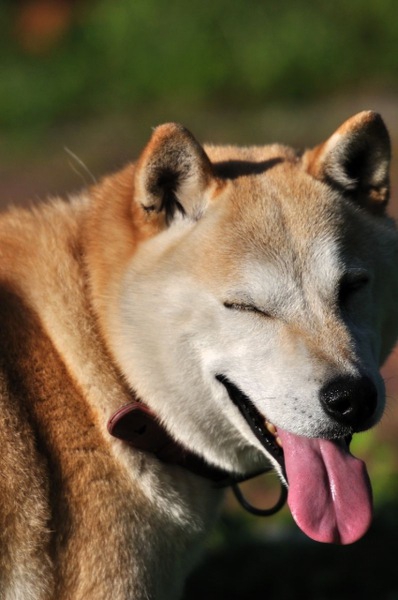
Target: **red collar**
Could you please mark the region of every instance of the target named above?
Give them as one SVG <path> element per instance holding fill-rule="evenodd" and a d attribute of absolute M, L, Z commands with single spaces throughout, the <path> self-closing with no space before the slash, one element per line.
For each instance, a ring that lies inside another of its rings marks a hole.
<path fill-rule="evenodd" d="M 226 487 L 231 486 L 236 497 L 243 507 L 250 512 L 259 516 L 270 516 L 282 508 L 286 500 L 287 494 L 286 488 L 281 484 L 281 492 L 280 497 L 275 506 L 269 509 L 258 509 L 252 506 L 244 497 L 238 486 L 240 482 L 253 478 L 272 469 L 271 466 L 246 476 L 234 474 L 209 464 L 201 457 L 184 447 L 170 436 L 162 426 L 156 416 L 147 406 L 140 402 L 134 401 L 123 406 L 112 415 L 108 422 L 108 432 L 113 436 L 126 442 L 136 449 L 153 453 L 160 461 L 180 466 L 194 473 L 211 481 L 218 487 Z"/>
<path fill-rule="evenodd" d="M 178 442 L 174 440 L 162 426 L 152 411 L 141 402 L 133 401 L 117 410 L 108 421 L 108 432 L 113 436 L 126 442 L 136 449 L 152 453 L 161 461 L 169 464 L 173 464 L 183 467 L 196 474 L 208 479 L 221 487 L 226 487 L 247 478 L 231 474 L 227 471 L 211 465 L 206 462 L 199 456 L 184 447 Z"/>

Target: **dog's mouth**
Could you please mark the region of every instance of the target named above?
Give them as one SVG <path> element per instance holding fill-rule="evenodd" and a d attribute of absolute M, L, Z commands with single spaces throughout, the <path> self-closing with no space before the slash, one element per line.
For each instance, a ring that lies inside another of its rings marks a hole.
<path fill-rule="evenodd" d="M 273 425 L 259 412 L 252 401 L 233 383 L 225 375 L 216 375 L 216 379 L 225 387 L 229 397 L 244 418 L 253 433 L 265 449 L 279 463 L 288 488 L 288 503 L 293 517 L 300 528 L 311 538 L 321 542 L 349 544 L 361 538 L 369 527 L 372 519 L 372 500 L 370 484 L 364 463 L 353 456 L 349 450 L 349 440 L 342 439 L 334 440 L 319 438 L 309 438 L 291 433 Z"/>
<path fill-rule="evenodd" d="M 216 375 L 216 379 L 223 384 L 226 389 L 231 400 L 237 407 L 252 431 L 257 438 L 270 455 L 277 461 L 281 468 L 286 483 L 287 479 L 285 468 L 284 455 L 282 447 L 282 441 L 275 426 L 261 415 L 251 400 L 234 384 L 224 375 Z"/>

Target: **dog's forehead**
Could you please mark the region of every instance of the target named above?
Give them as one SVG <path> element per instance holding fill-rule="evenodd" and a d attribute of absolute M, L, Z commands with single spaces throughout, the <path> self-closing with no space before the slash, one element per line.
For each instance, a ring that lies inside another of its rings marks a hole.
<path fill-rule="evenodd" d="M 341 235 L 341 207 L 335 194 L 324 184 L 316 180 L 302 170 L 298 162 L 282 160 L 262 173 L 240 177 L 232 181 L 232 189 L 229 198 L 230 208 L 226 222 L 230 237 L 243 249 L 258 256 L 266 254 L 289 262 L 308 258 L 314 254 L 319 254 L 322 249 L 327 250 L 328 244 L 338 245 Z"/>
<path fill-rule="evenodd" d="M 327 186 L 305 173 L 297 159 L 289 157 L 272 163 L 262 172 L 229 178 L 221 203 L 220 217 L 212 220 L 214 227 L 205 238 L 203 260 L 199 260 L 200 277 L 213 287 L 253 290 L 253 296 L 265 289 L 274 291 L 275 296 L 295 294 L 306 279 L 308 288 L 333 290 L 344 269 L 341 259 L 341 241 L 344 236 L 341 199 Z M 218 273 L 217 282 L 212 275 L 214 271 Z"/>

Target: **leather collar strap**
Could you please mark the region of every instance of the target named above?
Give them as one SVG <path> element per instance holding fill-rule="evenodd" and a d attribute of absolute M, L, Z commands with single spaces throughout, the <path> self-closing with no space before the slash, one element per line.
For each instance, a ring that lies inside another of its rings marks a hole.
<path fill-rule="evenodd" d="M 160 461 L 181 466 L 198 475 L 208 479 L 221 487 L 225 487 L 248 478 L 244 476 L 234 475 L 224 470 L 209 464 L 200 457 L 184 447 L 172 438 L 162 426 L 149 408 L 141 402 L 134 401 L 121 407 L 113 414 L 108 423 L 108 430 L 111 435 L 126 442 L 136 449 L 153 453 Z M 261 473 L 257 473 L 251 477 Z"/>
<path fill-rule="evenodd" d="M 160 461 L 170 464 L 174 464 L 187 469 L 195 474 L 208 479 L 214 483 L 216 487 L 226 487 L 231 486 L 237 499 L 245 509 L 259 516 L 268 516 L 274 514 L 284 505 L 287 495 L 285 487 L 281 484 L 281 492 L 280 497 L 275 506 L 268 509 L 258 509 L 252 506 L 244 497 L 238 486 L 242 482 L 272 470 L 271 466 L 246 476 L 234 474 L 209 464 L 200 457 L 184 447 L 172 438 L 162 426 L 159 421 L 149 408 L 141 402 L 133 401 L 117 410 L 108 421 L 108 432 L 113 436 L 126 442 L 136 449 L 153 453 Z"/>

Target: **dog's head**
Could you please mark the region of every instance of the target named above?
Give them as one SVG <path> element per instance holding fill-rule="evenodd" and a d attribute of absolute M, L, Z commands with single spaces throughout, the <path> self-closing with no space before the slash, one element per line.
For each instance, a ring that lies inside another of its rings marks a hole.
<path fill-rule="evenodd" d="M 243 473 L 267 458 L 289 482 L 289 501 L 296 520 L 313 537 L 327 541 L 353 541 L 366 529 L 370 511 L 363 466 L 349 455 L 346 440 L 354 433 L 370 427 L 381 418 L 386 395 L 378 368 L 393 347 L 398 331 L 398 235 L 385 210 L 389 193 L 390 142 L 384 123 L 376 113 L 363 112 L 343 124 L 325 143 L 301 155 L 281 145 L 246 148 L 200 146 L 188 131 L 175 123 L 158 127 L 134 168 L 131 218 L 135 220 L 135 244 L 113 290 L 105 328 L 114 354 L 130 386 L 157 413 L 168 430 L 185 445 L 221 467 Z M 338 504 L 344 496 L 354 507 L 328 509 L 328 504 Z M 332 495 L 315 504 L 312 495 Z M 330 521 L 327 527 L 318 525 L 323 518 Z M 330 486 L 316 481 L 329 478 Z M 359 521 L 352 513 L 363 513 Z"/>

